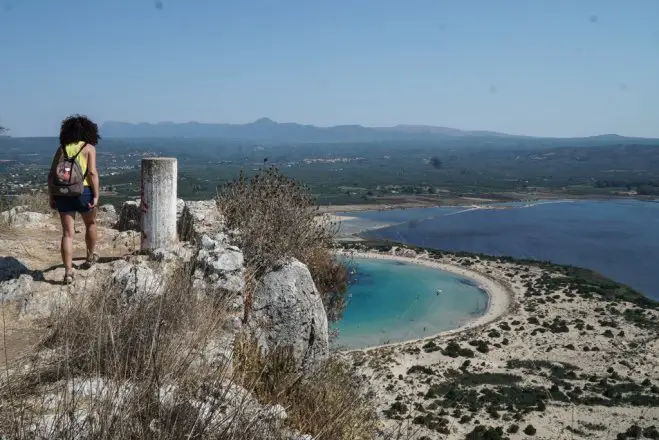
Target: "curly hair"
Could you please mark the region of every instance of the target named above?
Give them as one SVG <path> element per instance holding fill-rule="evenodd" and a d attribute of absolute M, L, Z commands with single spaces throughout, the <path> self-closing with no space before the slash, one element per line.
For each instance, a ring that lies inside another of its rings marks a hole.
<path fill-rule="evenodd" d="M 83 141 L 89 144 L 96 146 L 101 137 L 96 123 L 95 123 L 85 116 L 76 114 L 65 119 L 62 123 L 59 137 L 60 145 L 64 146 Z"/>

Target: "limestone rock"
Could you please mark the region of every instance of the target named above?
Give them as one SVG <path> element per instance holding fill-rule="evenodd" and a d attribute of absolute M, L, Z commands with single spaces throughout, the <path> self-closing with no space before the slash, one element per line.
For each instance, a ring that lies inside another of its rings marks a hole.
<path fill-rule="evenodd" d="M 52 217 L 52 215 L 35 212 L 26 211 L 26 207 L 22 206 L 18 206 L 6 211 L 0 213 L 0 218 L 1 220 L 10 224 L 20 225 L 21 227 L 32 228 L 46 226 L 48 222 Z"/>
<path fill-rule="evenodd" d="M 120 417 L 126 405 L 134 398 L 133 387 L 131 383 L 121 383 L 101 378 L 76 378 L 68 383 L 59 382 L 54 388 L 59 392 L 45 393 L 41 401 L 45 413 L 34 419 L 32 423 L 26 428 L 29 433 L 29 438 L 42 440 L 58 438 L 65 438 L 75 440 L 81 440 L 91 438 L 98 438 L 107 425 L 101 422 L 110 423 Z M 96 402 L 100 405 L 78 405 L 64 416 L 61 410 L 77 402 Z M 106 411 L 108 407 L 100 402 L 112 402 L 111 411 Z M 98 412 L 98 408 L 103 408 L 103 413 Z"/>
<path fill-rule="evenodd" d="M 119 219 L 116 226 L 120 231 L 128 231 L 126 230 L 140 231 L 140 201 L 125 201 L 120 212 Z"/>
<path fill-rule="evenodd" d="M 112 246 L 115 248 L 126 248 L 131 251 L 140 248 L 141 242 L 141 237 L 139 232 L 131 230 L 126 230 L 128 231 L 123 231 L 114 236 L 112 240 Z"/>
<path fill-rule="evenodd" d="M 99 207 L 97 213 L 97 222 L 101 225 L 109 227 L 113 227 L 118 223 L 119 217 L 114 206 L 110 204 L 106 204 Z"/>
<path fill-rule="evenodd" d="M 13 298 L 10 296 L 6 299 L 13 299 L 15 303 L 19 313 L 19 318 L 31 320 L 47 318 L 64 308 L 68 307 L 72 304 L 72 300 L 68 290 L 60 289 L 35 289 L 34 280 L 31 275 L 22 275 L 16 280 L 11 280 L 2 284 L 13 284 L 14 290 Z"/>
<path fill-rule="evenodd" d="M 170 249 L 160 248 L 156 249 L 151 252 L 151 256 L 153 260 L 161 262 L 172 262 L 189 263 L 195 258 L 195 249 L 188 243 L 183 242 L 177 244 Z"/>
<path fill-rule="evenodd" d="M 7 223 L 13 223 L 15 217 L 20 213 L 26 212 L 27 206 L 21 206 L 23 205 L 19 206 L 16 206 L 6 211 L 0 212 L 0 220 Z"/>
<path fill-rule="evenodd" d="M 148 265 L 143 262 L 133 264 L 123 261 L 118 263 L 117 267 L 112 275 L 112 284 L 120 289 L 126 300 L 128 302 L 136 298 L 141 298 L 147 296 L 157 296 L 163 293 L 164 287 L 164 280 L 161 274 L 154 272 Z"/>
<path fill-rule="evenodd" d="M 212 431 L 223 432 L 234 435 L 247 432 L 258 433 L 263 440 L 282 438 L 276 434 L 282 427 L 282 422 L 288 418 L 286 411 L 281 405 L 261 405 L 245 388 L 225 379 L 216 389 L 211 390 L 198 400 L 194 399 L 183 400 L 179 395 L 178 387 L 172 385 L 162 387 L 159 392 L 160 402 L 165 407 L 180 404 L 184 401 L 198 412 L 198 420 Z"/>
<path fill-rule="evenodd" d="M 392 255 L 399 256 L 410 258 L 416 258 L 418 254 L 414 250 L 406 248 L 392 247 L 390 251 L 391 256 Z"/>
<path fill-rule="evenodd" d="M 293 354 L 298 366 L 307 369 L 312 368 L 327 357 L 329 352 L 328 321 L 321 297 L 317 289 L 307 266 L 296 260 L 292 260 L 280 268 L 265 275 L 252 294 L 253 305 L 248 325 L 256 336 L 262 349 L 269 351 L 277 347 L 292 347 Z"/>
<path fill-rule="evenodd" d="M 186 241 L 198 241 L 203 234 L 211 235 L 221 230 L 224 224 L 224 220 L 217 207 L 215 200 L 208 201 L 186 201 L 182 211 L 181 217 L 178 226 L 178 230 L 180 239 Z"/>
<path fill-rule="evenodd" d="M 10 279 L 6 281 L 0 282 L 0 300 L 5 301 L 13 301 L 20 300 L 28 296 L 32 288 L 34 279 L 29 274 L 23 274 L 16 278 Z"/>
<path fill-rule="evenodd" d="M 194 275 L 196 282 L 205 281 L 208 286 L 214 289 L 221 289 L 236 293 L 242 292 L 245 283 L 244 278 L 244 257 L 242 252 L 239 248 L 227 244 L 227 240 L 225 234 L 217 234 L 214 239 L 205 234 L 200 237 L 200 248 L 196 260 L 196 269 Z"/>

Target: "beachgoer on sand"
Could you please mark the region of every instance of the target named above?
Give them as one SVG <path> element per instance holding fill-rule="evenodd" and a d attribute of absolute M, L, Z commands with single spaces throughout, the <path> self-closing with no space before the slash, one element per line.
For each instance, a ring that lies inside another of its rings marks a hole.
<path fill-rule="evenodd" d="M 97 125 L 85 116 L 73 115 L 62 122 L 59 139 L 60 145 L 55 153 L 48 178 L 50 201 L 50 206 L 59 212 L 62 227 L 61 254 L 65 268 L 64 283 L 69 285 L 74 281 L 73 256 L 73 241 L 75 217 L 76 213 L 80 213 L 86 228 L 85 238 L 87 253 L 83 268 L 90 268 L 100 257 L 94 252 L 97 239 L 96 214 L 99 198 L 99 178 L 96 165 L 96 146 L 100 138 Z"/>

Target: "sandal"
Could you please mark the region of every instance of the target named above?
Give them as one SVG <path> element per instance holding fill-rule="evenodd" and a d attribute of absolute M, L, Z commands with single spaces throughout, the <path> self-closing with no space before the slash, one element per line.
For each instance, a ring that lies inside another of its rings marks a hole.
<path fill-rule="evenodd" d="M 95 253 L 94 252 L 91 256 L 90 255 L 82 266 L 83 269 L 88 269 L 90 268 L 99 261 L 99 255 Z"/>
<path fill-rule="evenodd" d="M 68 285 L 72 284 L 73 283 L 75 279 L 74 272 L 72 271 L 64 274 L 63 284 Z"/>

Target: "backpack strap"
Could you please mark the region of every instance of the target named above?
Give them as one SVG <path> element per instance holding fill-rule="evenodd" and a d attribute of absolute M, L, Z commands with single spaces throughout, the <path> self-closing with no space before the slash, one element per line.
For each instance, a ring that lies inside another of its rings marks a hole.
<path fill-rule="evenodd" d="M 61 144 L 60 149 L 65 159 L 69 160 L 70 159 L 66 150 L 66 147 L 62 145 Z"/>
<path fill-rule="evenodd" d="M 86 141 L 84 144 L 79 150 L 70 160 L 74 160 L 77 159 L 77 158 L 87 145 Z M 64 148 L 65 153 L 66 153 L 66 149 Z"/>
<path fill-rule="evenodd" d="M 62 151 L 65 158 L 66 159 L 74 162 L 87 145 L 86 141 L 84 144 L 79 150 L 76 154 L 70 157 L 69 156 L 66 149 L 66 146 L 59 146 Z"/>

